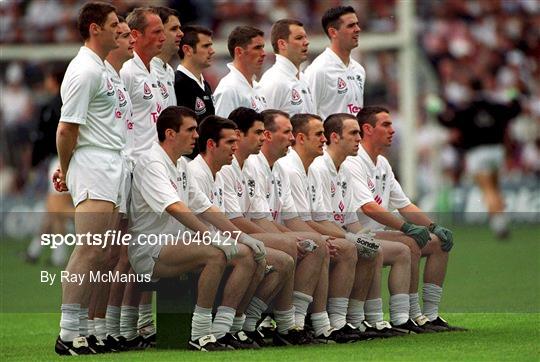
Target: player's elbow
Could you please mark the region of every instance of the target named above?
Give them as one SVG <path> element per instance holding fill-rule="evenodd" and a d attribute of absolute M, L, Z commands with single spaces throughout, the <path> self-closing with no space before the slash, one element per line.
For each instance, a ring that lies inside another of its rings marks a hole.
<path fill-rule="evenodd" d="M 78 133 L 79 125 L 77 124 L 63 122 L 59 122 L 57 129 L 57 133 L 56 135 L 58 140 L 63 139 L 70 139 L 78 136 Z"/>

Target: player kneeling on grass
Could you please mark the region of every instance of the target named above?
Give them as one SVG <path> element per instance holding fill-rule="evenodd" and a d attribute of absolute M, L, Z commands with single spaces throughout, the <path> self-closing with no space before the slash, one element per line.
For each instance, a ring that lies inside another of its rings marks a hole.
<path fill-rule="evenodd" d="M 196 215 L 218 228 L 233 235 L 225 217 L 220 217 L 208 199 L 193 186 L 184 161 L 179 157 L 191 153 L 198 137 L 196 129 L 196 114 L 187 108 L 173 106 L 163 110 L 157 121 L 158 143 L 154 143 L 149 151 L 141 157 L 134 170 L 130 215 L 134 242 L 129 247 L 129 257 L 133 268 L 137 274 L 151 275 L 153 279 L 177 276 L 185 272 L 202 270 L 199 279 L 197 301 L 192 321 L 190 348 L 205 351 L 225 349 L 217 340 L 216 336 L 225 335 L 232 325 L 235 310 L 251 282 L 256 268 L 256 262 L 248 247 L 210 230 Z M 226 284 L 222 302 L 212 324 L 212 306 L 227 262 L 234 266 Z M 255 259 L 264 261 L 265 249 L 261 242 L 245 234 L 239 234 L 239 242 L 250 246 L 257 245 Z M 153 235 L 181 235 L 180 239 L 171 239 L 164 243 L 144 243 L 147 237 Z"/>
<path fill-rule="evenodd" d="M 464 330 L 460 328 L 451 326 L 439 316 L 438 311 L 442 293 L 442 285 L 445 277 L 449 252 L 453 246 L 452 231 L 434 223 L 430 218 L 408 199 L 394 175 L 390 164 L 382 154 L 391 146 L 394 131 L 389 111 L 383 107 L 369 106 L 362 109 L 357 115 L 362 139 L 357 156 L 347 158 L 342 166 L 350 175 L 352 193 L 351 207 L 358 212 L 358 222 L 346 226 L 354 232 L 361 228 L 373 230 L 377 238 L 405 243 L 411 250 L 411 281 L 409 291 L 409 300 L 410 304 L 409 317 L 419 326 L 439 331 L 448 330 Z M 421 256 L 427 257 L 424 275 L 423 297 L 424 307 L 423 313 L 419 306 L 418 297 L 419 262 Z M 389 211 L 396 208 L 404 219 L 397 217 Z M 394 229 L 389 231 L 383 228 Z"/>

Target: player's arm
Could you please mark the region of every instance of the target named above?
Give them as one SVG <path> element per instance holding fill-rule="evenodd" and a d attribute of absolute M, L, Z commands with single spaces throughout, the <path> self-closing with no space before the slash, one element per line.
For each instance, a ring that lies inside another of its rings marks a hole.
<path fill-rule="evenodd" d="M 252 221 L 251 220 L 244 217 L 239 217 L 229 220 L 237 227 L 244 232 L 249 233 L 247 234 L 260 233 L 265 233 L 265 230 L 263 228 Z"/>
<path fill-rule="evenodd" d="M 286 227 L 291 230 L 297 232 L 317 232 L 315 229 L 310 226 L 303 220 L 299 217 L 297 216 L 292 218 L 284 220 L 283 222 Z"/>
<path fill-rule="evenodd" d="M 387 210 L 379 205 L 374 201 L 362 205 L 359 211 L 363 212 L 366 215 L 379 223 L 388 227 L 392 229 L 400 230 L 405 222 L 401 219 L 395 216 Z"/>
<path fill-rule="evenodd" d="M 73 123 L 64 122 L 60 121 L 58 125 L 56 137 L 56 142 L 59 159 L 60 163 L 61 175 L 59 175 L 61 182 L 65 183 L 65 175 L 67 174 L 69 163 L 76 145 L 79 131 L 79 124 Z"/>
<path fill-rule="evenodd" d="M 419 208 L 414 204 L 412 203 L 402 208 L 398 209 L 399 213 L 408 221 L 415 224 L 425 226 L 427 227 L 434 222 Z"/>
<path fill-rule="evenodd" d="M 346 233 L 343 229 L 333 222 L 326 220 L 321 221 L 307 221 L 307 224 L 317 232 L 320 234 L 325 235 L 333 236 L 339 238 L 344 238 Z"/>
<path fill-rule="evenodd" d="M 265 232 L 274 233 L 280 233 L 281 231 L 277 226 L 276 224 L 269 220 L 264 218 L 260 219 L 251 220 L 255 223 L 255 224 L 262 228 Z"/>
<path fill-rule="evenodd" d="M 200 231 L 201 233 L 209 231 L 208 227 L 190 210 L 186 204 L 180 201 L 178 201 L 168 206 L 165 210 L 168 213 L 182 224 L 188 228 L 194 231 Z"/>

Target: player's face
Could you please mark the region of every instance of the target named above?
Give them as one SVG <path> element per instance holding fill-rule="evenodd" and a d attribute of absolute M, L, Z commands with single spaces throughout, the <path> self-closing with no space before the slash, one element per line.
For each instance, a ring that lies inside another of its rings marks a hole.
<path fill-rule="evenodd" d="M 286 155 L 288 150 L 288 147 L 292 145 L 294 138 L 292 131 L 292 126 L 289 118 L 280 115 L 275 118 L 276 127 L 276 131 L 272 133 L 272 148 L 279 152 L 279 157 L 282 157 Z"/>
<path fill-rule="evenodd" d="M 159 55 L 161 51 L 166 38 L 165 36 L 164 27 L 161 20 L 158 15 L 154 14 L 146 14 L 147 26 L 143 33 L 136 30 L 134 31 L 134 35 L 136 40 L 136 44 L 137 48 L 143 50 L 152 56 Z"/>
<path fill-rule="evenodd" d="M 308 134 L 306 138 L 304 143 L 306 150 L 310 156 L 315 157 L 323 154 L 323 147 L 326 140 L 324 135 L 324 131 L 323 122 L 317 119 L 313 118 L 309 120 L 308 127 Z"/>
<path fill-rule="evenodd" d="M 163 46 L 163 51 L 166 51 L 168 53 L 174 53 L 178 52 L 180 42 L 184 34 L 181 30 L 181 25 L 179 20 L 175 15 L 170 15 L 168 20 L 164 26 L 165 35 L 166 39 Z"/>
<path fill-rule="evenodd" d="M 361 140 L 360 133 L 360 129 L 357 120 L 353 118 L 350 118 L 343 121 L 342 134 L 339 143 L 341 149 L 346 156 L 356 155 L 358 153 L 359 145 Z"/>
<path fill-rule="evenodd" d="M 263 64 L 265 56 L 264 46 L 265 44 L 264 39 L 261 35 L 251 39 L 251 41 L 242 52 L 242 58 L 245 64 L 253 74 L 259 75 L 262 69 Z"/>
<path fill-rule="evenodd" d="M 133 58 L 133 49 L 135 41 L 131 33 L 131 31 L 127 23 L 120 23 L 117 28 L 119 34 L 118 41 L 119 48 L 112 51 L 118 53 L 119 57 L 122 61 L 126 61 Z"/>
<path fill-rule="evenodd" d="M 261 121 L 255 121 L 250 129 L 248 129 L 247 134 L 243 136 L 242 144 L 249 148 L 249 154 L 258 154 L 260 151 L 265 139 L 264 130 L 264 123 Z"/>
<path fill-rule="evenodd" d="M 289 26 L 290 33 L 287 44 L 287 51 L 289 59 L 296 65 L 299 65 L 307 59 L 308 53 L 308 49 L 309 43 L 306 32 L 302 26 L 294 25 Z"/>
<path fill-rule="evenodd" d="M 196 142 L 198 138 L 197 127 L 197 123 L 195 119 L 191 117 L 184 117 L 183 121 L 177 134 L 176 135 L 176 139 L 180 154 L 185 155 L 191 154 L 195 146 Z"/>
<path fill-rule="evenodd" d="M 230 129 L 221 129 L 221 137 L 215 150 L 215 154 L 214 156 L 220 165 L 230 165 L 232 161 L 234 153 L 235 153 L 238 147 L 238 138 L 236 130 Z"/>
<path fill-rule="evenodd" d="M 389 114 L 385 112 L 381 112 L 376 115 L 377 120 L 371 136 L 372 142 L 380 147 L 390 147 L 392 143 L 393 136 L 395 132 L 392 126 L 392 120 Z"/>
<path fill-rule="evenodd" d="M 196 44 L 196 48 L 193 54 L 193 62 L 198 65 L 202 68 L 207 68 L 211 66 L 214 58 L 215 52 L 213 48 L 213 42 L 211 37 L 205 34 L 198 33 L 198 43 Z"/>
<path fill-rule="evenodd" d="M 107 15 L 106 20 L 102 26 L 98 26 L 99 32 L 98 37 L 104 48 L 109 51 L 118 48 L 118 44 L 117 40 L 119 35 L 117 29 L 119 22 L 116 13 L 112 12 Z"/>
<path fill-rule="evenodd" d="M 351 13 L 340 16 L 341 24 L 337 32 L 337 38 L 344 48 L 351 50 L 358 46 L 359 35 L 361 31 L 356 14 Z"/>

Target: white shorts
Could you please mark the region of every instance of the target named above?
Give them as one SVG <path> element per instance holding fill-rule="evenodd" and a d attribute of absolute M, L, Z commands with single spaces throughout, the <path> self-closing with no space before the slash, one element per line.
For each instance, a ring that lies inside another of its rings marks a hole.
<path fill-rule="evenodd" d="M 151 275 L 153 283 L 159 280 L 159 278 L 153 278 L 152 276 L 155 263 L 158 259 L 163 245 L 159 244 L 155 245 L 151 245 L 147 244 L 139 245 L 140 244 L 132 245 L 134 244 L 128 246 L 128 255 L 131 266 L 136 274 L 141 275 Z M 135 234 L 131 242 L 137 242 Z"/>
<path fill-rule="evenodd" d="M 124 169 L 124 172 L 121 184 L 121 188 L 122 196 L 121 202 L 119 206 L 119 211 L 123 216 L 123 218 L 127 218 L 129 210 L 131 198 L 131 190 L 132 182 L 133 168 L 130 161 L 128 160 L 126 156 L 122 155 L 122 165 Z"/>
<path fill-rule="evenodd" d="M 124 175 L 124 169 L 120 152 L 94 147 L 83 147 L 76 149 L 71 159 L 66 177 L 67 186 L 71 194 L 75 208 L 80 203 L 86 199 L 110 201 L 116 206 L 120 206 L 124 196 L 121 188 Z"/>
<path fill-rule="evenodd" d="M 483 172 L 498 171 L 502 167 L 504 160 L 504 149 L 503 145 L 484 145 L 473 148 L 466 153 L 466 168 L 468 173 L 474 175 Z"/>

